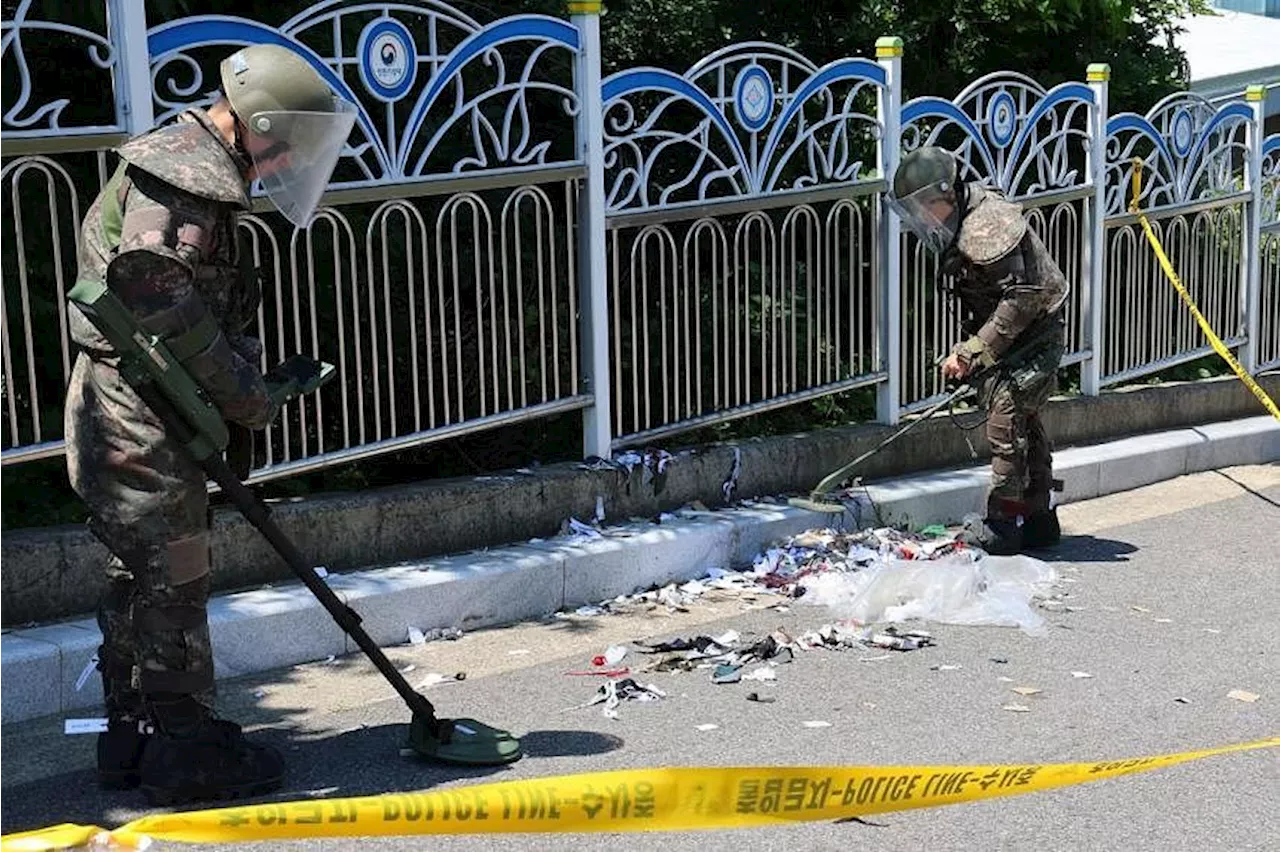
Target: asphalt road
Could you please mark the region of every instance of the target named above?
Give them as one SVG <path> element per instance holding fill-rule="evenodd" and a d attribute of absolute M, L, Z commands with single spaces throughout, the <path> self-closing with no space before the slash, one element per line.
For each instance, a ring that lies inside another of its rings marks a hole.
<path fill-rule="evenodd" d="M 1050 559 L 1062 575 L 1065 609 L 1046 613 L 1050 634 L 1031 638 L 1014 629 L 930 625 L 938 645 L 906 654 L 811 651 L 777 670 L 777 683 L 713 685 L 706 672 L 641 674 L 669 694 L 663 702 L 621 705 L 617 721 L 604 718 L 598 708 L 568 709 L 589 699 L 598 679 L 568 676 L 613 642 L 735 631 L 763 634 L 779 626 L 800 632 L 831 620 L 822 608 L 797 604 L 780 613 L 777 598 L 712 595 L 684 613 L 650 612 L 519 625 L 391 652 L 415 686 L 431 672 L 467 671 L 467 680 L 426 690 L 445 715 L 472 715 L 525 734 L 528 757 L 508 769 L 459 771 L 398 756 L 407 716 L 402 705 L 359 657 L 277 671 L 224 684 L 221 697 L 226 715 L 256 727 L 291 759 L 283 800 L 423 790 L 480 782 L 601 770 L 661 766 L 788 764 L 927 764 L 1081 762 L 1176 752 L 1280 735 L 1280 465 L 1197 475 L 1061 508 L 1067 540 Z M 1226 755 L 1134 776 L 1007 799 L 876 816 L 869 824 L 820 822 L 746 830 L 625 835 L 523 835 L 306 841 L 253 845 L 280 849 L 509 850 L 644 847 L 657 850 L 962 849 L 1057 850 L 1280 849 L 1280 749 Z M 98 792 L 91 773 L 93 737 L 62 737 L 60 718 L 3 729 L 3 832 L 68 822 L 114 826 L 147 812 L 137 794 Z M 770 705 L 746 701 L 751 690 L 777 696 Z M 1232 689 L 1257 693 L 1255 703 L 1228 698 Z M 1027 698 L 1010 692 L 1017 685 L 1043 690 Z M 1026 704 L 1030 713 L 1001 710 L 1008 703 Z M 804 721 L 829 721 L 830 727 L 805 728 Z"/>

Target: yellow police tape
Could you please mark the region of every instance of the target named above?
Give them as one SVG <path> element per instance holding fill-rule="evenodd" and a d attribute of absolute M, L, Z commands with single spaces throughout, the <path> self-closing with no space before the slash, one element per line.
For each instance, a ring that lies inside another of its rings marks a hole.
<path fill-rule="evenodd" d="M 1211 327 L 1196 305 L 1175 271 L 1147 218 L 1138 207 L 1141 185 L 1142 160 L 1136 157 L 1133 162 L 1132 179 L 1132 197 L 1129 209 L 1131 213 L 1136 213 L 1163 270 L 1194 317 L 1215 351 L 1227 362 L 1236 375 L 1276 419 L 1280 421 L 1280 409 L 1235 358 Z"/>
<path fill-rule="evenodd" d="M 1090 763 L 1011 765 L 828 767 L 666 768 L 611 771 L 494 783 L 425 792 L 265 804 L 142 817 L 109 833 L 112 841 L 123 846 L 135 846 L 144 838 L 192 843 L 237 842 L 311 838 L 551 832 L 669 831 L 738 828 L 835 819 L 1005 797 L 1153 770 L 1216 755 L 1280 746 L 1280 736 L 1256 741 L 1176 754 Z M 85 844 L 104 831 L 96 827 L 67 824 L 0 838 L 2 852 L 66 848 Z"/>

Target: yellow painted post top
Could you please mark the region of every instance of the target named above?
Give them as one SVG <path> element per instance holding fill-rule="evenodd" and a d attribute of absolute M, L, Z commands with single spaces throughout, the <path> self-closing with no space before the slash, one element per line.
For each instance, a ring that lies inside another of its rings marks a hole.
<path fill-rule="evenodd" d="M 568 5 L 568 10 L 570 14 L 600 14 L 602 6 L 601 0 L 569 0 Z"/>
<path fill-rule="evenodd" d="M 876 58 L 890 58 L 901 57 L 903 54 L 903 40 L 899 37 L 891 37 L 887 36 L 878 38 L 875 45 L 876 53 Z"/>
<path fill-rule="evenodd" d="M 1246 102 L 1259 102 L 1263 101 L 1265 97 L 1266 87 L 1262 85 L 1251 85 L 1246 88 L 1245 95 Z"/>
<path fill-rule="evenodd" d="M 1111 69 L 1108 63 L 1094 63 L 1087 66 L 1087 82 L 1104 82 L 1109 81 L 1111 74 Z"/>

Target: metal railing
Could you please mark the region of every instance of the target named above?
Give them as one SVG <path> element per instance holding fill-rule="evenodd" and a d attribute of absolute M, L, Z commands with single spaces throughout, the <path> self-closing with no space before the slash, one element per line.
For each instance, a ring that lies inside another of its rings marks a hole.
<path fill-rule="evenodd" d="M 262 367 L 298 351 L 336 363 L 341 379 L 287 409 L 259 444 L 252 479 L 280 477 L 550 414 L 583 411 L 583 454 L 598 454 L 856 388 L 874 388 L 878 419 L 889 424 L 939 398 L 937 360 L 959 340 L 959 322 L 937 288 L 936 259 L 904 234 L 881 200 L 900 154 L 928 143 L 955 150 L 969 179 L 984 181 L 1016 199 L 1069 280 L 1067 364 L 1078 364 L 1085 394 L 1202 356 L 1210 349 L 1161 272 L 1128 210 L 1131 169 L 1140 158 L 1147 177 L 1142 204 L 1202 311 L 1250 370 L 1280 367 L 1280 137 L 1261 138 L 1261 90 L 1218 105 L 1182 93 L 1143 114 L 1109 115 L 1107 66 L 1089 66 L 1085 80 L 1046 88 L 1019 73 L 988 74 L 954 97 L 902 100 L 901 41 L 881 38 L 874 60 L 850 57 L 819 67 L 795 51 L 760 41 L 715 51 L 682 73 L 640 66 L 600 79 L 599 17 L 587 3 L 569 20 L 526 14 L 483 23 L 436 0 L 393 3 L 328 0 L 278 25 L 223 16 L 193 16 L 147 29 L 142 3 L 106 0 L 108 32 L 41 18 L 39 4 L 24 0 L 3 24 L 5 73 L 18 72 L 3 111 L 3 410 L 5 465 L 62 453 L 61 405 L 74 354 L 67 336 L 65 293 L 75 277 L 79 223 L 114 165 L 113 145 L 210 98 L 212 66 L 232 45 L 268 41 L 291 45 L 361 110 L 322 207 L 308 227 L 294 231 L 258 194 L 238 230 L 264 278 L 258 332 L 266 347 Z M 58 91 L 29 69 L 49 33 L 83 42 L 87 73 L 101 75 L 110 99 Z"/>

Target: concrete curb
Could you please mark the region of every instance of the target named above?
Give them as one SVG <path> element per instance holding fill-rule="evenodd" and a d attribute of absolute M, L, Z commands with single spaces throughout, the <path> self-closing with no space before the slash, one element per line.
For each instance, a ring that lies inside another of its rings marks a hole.
<path fill-rule="evenodd" d="M 410 625 L 425 631 L 438 627 L 482 628 L 536 617 L 669 582 L 703 576 L 709 568 L 745 565 L 772 542 L 820 524 L 877 523 L 872 502 L 885 523 L 914 527 L 959 521 L 968 513 L 982 510 L 989 471 L 986 465 L 909 477 L 870 486 L 851 517 L 824 516 L 784 506 L 762 505 L 688 514 L 660 525 L 634 524 L 611 528 L 608 535 L 587 541 L 552 540 L 528 543 L 331 576 L 328 581 L 340 598 L 358 610 L 370 635 L 381 645 L 405 643 Z M 1055 457 L 1055 472 L 1068 483 L 1062 502 L 1083 500 L 1205 470 L 1280 460 L 1280 427 L 1271 417 L 1258 417 L 1125 439 L 1102 445 L 1060 451 Z M 214 597 L 208 607 L 217 678 L 231 677 L 358 651 L 300 583 Z M 94 619 L 83 620 L 5 633 L 0 648 L 3 724 L 101 706 L 101 685 L 93 671 L 79 690 L 74 687 L 101 638 Z"/>

